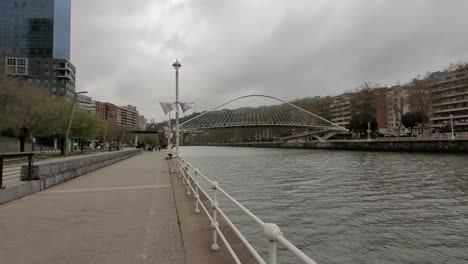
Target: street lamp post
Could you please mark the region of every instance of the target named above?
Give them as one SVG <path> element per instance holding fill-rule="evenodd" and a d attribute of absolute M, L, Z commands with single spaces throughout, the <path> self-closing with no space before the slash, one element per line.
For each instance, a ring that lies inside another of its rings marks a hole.
<path fill-rule="evenodd" d="M 172 66 L 175 68 L 176 72 L 176 99 L 175 103 L 176 109 L 176 153 L 179 154 L 179 69 L 180 69 L 182 65 L 176 59 L 176 63 L 175 61 Z"/>
<path fill-rule="evenodd" d="M 451 127 L 451 140 L 455 140 L 454 128 L 453 119 L 453 114 L 450 115 Z"/>
<path fill-rule="evenodd" d="M 75 107 L 76 102 L 79 94 L 84 94 L 89 93 L 86 91 L 83 91 L 75 93 L 72 105 L 71 113 L 69 122 L 67 130 L 65 136 L 65 145 L 66 143 L 64 150 L 65 157 L 69 156 L 68 155 L 68 147 L 69 135 L 73 119 Z"/>
<path fill-rule="evenodd" d="M 371 124 L 372 123 L 368 122 L 368 131 L 367 129 L 368 137 L 368 141 L 372 140 L 371 139 L 371 132 L 372 132 L 371 128 Z"/>

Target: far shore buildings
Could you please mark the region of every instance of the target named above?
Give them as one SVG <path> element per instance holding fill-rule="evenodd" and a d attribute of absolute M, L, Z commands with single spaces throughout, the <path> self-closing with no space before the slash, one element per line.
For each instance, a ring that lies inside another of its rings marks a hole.
<path fill-rule="evenodd" d="M 449 132 L 451 129 L 451 123 L 453 122 L 455 132 L 468 132 L 468 65 L 462 65 L 457 69 L 449 73 L 431 87 L 430 93 L 432 109 L 431 127 L 438 132 Z"/>
<path fill-rule="evenodd" d="M 117 124 L 120 126 L 136 128 L 140 127 L 139 126 L 139 114 L 137 110 L 136 106 L 128 105 L 126 106 L 117 106 Z"/>
<path fill-rule="evenodd" d="M 138 129 L 140 126 L 141 117 L 145 121 L 144 117 L 139 115 L 138 111 L 136 106 L 129 105 L 125 106 L 117 106 L 111 103 L 105 102 L 96 101 L 95 103 L 96 115 L 110 124 L 112 124 L 124 127 Z"/>
<path fill-rule="evenodd" d="M 117 124 L 117 106 L 111 103 L 96 101 L 96 115 L 110 124 Z"/>
<path fill-rule="evenodd" d="M 331 103 L 329 108 L 330 114 L 330 121 L 338 125 L 343 127 L 347 127 L 351 120 L 351 104 L 352 94 L 350 93 L 347 93 L 333 97 L 332 98 Z"/>
<path fill-rule="evenodd" d="M 94 113 L 96 112 L 96 103 L 90 96 L 82 95 L 78 95 L 77 100 L 77 108 L 83 110 L 88 111 Z"/>

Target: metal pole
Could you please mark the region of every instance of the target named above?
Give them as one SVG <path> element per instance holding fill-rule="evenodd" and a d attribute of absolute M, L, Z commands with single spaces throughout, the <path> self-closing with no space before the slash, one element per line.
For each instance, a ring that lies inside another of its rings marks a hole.
<path fill-rule="evenodd" d="M 371 139 L 371 125 L 369 121 L 368 124 L 368 131 L 367 129 L 368 137 L 369 142 Z"/>
<path fill-rule="evenodd" d="M 68 145 L 69 135 L 71 127 L 74 114 L 75 106 L 77 100 L 77 96 L 80 94 L 84 94 L 88 92 L 86 91 L 81 91 L 83 92 L 78 92 L 74 94 L 74 97 L 72 105 L 71 113 L 69 122 L 65 137 L 65 143 L 66 145 L 64 151 L 65 157 L 69 156 L 68 155 Z"/>
<path fill-rule="evenodd" d="M 197 169 L 195 169 L 195 193 L 194 197 L 196 200 L 195 208 L 194 212 L 197 213 L 199 213 L 200 212 L 199 207 L 199 179 L 198 181 L 199 175 L 199 170 Z"/>
<path fill-rule="evenodd" d="M 218 206 L 217 195 L 218 183 L 216 182 L 212 182 L 212 188 L 214 193 L 212 205 L 213 213 L 212 217 L 213 221 L 212 220 L 211 226 L 213 230 L 213 242 L 210 248 L 211 250 L 215 251 L 219 249 L 219 245 L 217 243 L 217 229 L 219 226 L 219 224 L 217 220 L 217 212 Z"/>
<path fill-rule="evenodd" d="M 275 241 L 269 241 L 268 248 L 268 264 L 276 264 L 277 262 L 277 242 Z"/>
<path fill-rule="evenodd" d="M 188 170 L 190 169 L 186 166 L 185 165 L 184 172 L 187 178 L 186 180 L 187 182 L 187 190 L 186 195 L 191 195 L 190 187 L 191 187 L 190 175 L 188 171 L 187 171 L 185 171 L 185 168 L 187 168 L 187 170 Z"/>
<path fill-rule="evenodd" d="M 74 111 L 78 93 L 75 93 L 72 105 L 71 113 L 69 122 L 67 130 L 65 137 L 65 146 L 64 153 L 66 158 L 68 155 L 68 148 L 69 144 L 68 143 L 69 139 L 69 135 L 71 127 L 74 114 Z"/>
<path fill-rule="evenodd" d="M 264 233 L 266 236 L 269 242 L 268 247 L 268 264 L 276 264 L 277 262 L 277 240 L 278 236 L 282 236 L 281 230 L 280 229 L 276 224 L 270 223 L 265 223 L 264 226 Z"/>
<path fill-rule="evenodd" d="M 168 122 L 169 132 L 167 134 L 167 149 L 170 150 L 171 150 L 171 137 L 172 129 L 171 118 L 171 114 L 169 111 L 169 118 Z"/>
<path fill-rule="evenodd" d="M 176 153 L 179 154 L 179 69 L 180 69 L 182 65 L 176 59 L 176 63 L 175 61 L 172 66 L 175 68 L 176 72 L 176 100 L 175 104 L 176 108 Z"/>
<path fill-rule="evenodd" d="M 106 147 L 106 143 L 107 135 L 109 127 L 109 122 L 110 114 L 107 114 L 106 119 L 106 128 L 103 140 L 103 145 L 101 151 L 104 151 Z"/>
<path fill-rule="evenodd" d="M 454 130 L 453 120 L 453 116 L 451 113 L 450 117 L 451 123 L 451 140 L 454 140 L 455 139 Z"/>
<path fill-rule="evenodd" d="M 176 71 L 176 153 L 179 154 L 179 72 L 177 68 Z"/>
<path fill-rule="evenodd" d="M 3 186 L 3 157 L 0 157 L 0 189 L 1 189 L 5 188 Z"/>
<path fill-rule="evenodd" d="M 32 171 L 32 158 L 33 154 L 31 154 L 27 157 L 29 158 L 28 161 L 28 180 L 33 180 L 31 179 Z"/>

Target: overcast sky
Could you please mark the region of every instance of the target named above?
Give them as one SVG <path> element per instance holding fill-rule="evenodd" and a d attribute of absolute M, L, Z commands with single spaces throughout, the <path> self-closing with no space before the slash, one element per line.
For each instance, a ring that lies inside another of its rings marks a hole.
<path fill-rule="evenodd" d="M 290 0 L 286 1 L 222 0 L 181 0 L 173 1 L 151 0 L 74 0 L 72 6 L 72 62 L 77 68 L 77 90 L 87 90 L 94 99 L 121 105 L 131 104 L 137 106 L 141 114 L 160 122 L 164 117 L 158 101 L 174 101 L 174 70 L 171 65 L 177 57 L 182 64 L 180 87 L 181 101 L 196 102 L 196 110 L 206 110 L 241 95 L 262 93 L 290 100 L 303 97 L 335 95 L 354 88 L 367 81 L 387 85 L 406 82 L 416 75 L 441 69 L 453 62 L 468 61 L 468 1 L 462 0 L 441 1 L 437 0 Z"/>

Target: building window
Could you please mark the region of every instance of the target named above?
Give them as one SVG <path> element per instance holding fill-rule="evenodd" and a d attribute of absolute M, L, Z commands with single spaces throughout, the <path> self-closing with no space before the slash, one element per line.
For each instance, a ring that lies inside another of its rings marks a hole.
<path fill-rule="evenodd" d="M 14 66 L 8 66 L 7 69 L 7 74 L 15 74 L 16 72 L 16 67 Z"/>
<path fill-rule="evenodd" d="M 26 68 L 24 67 L 18 67 L 17 69 L 17 73 L 20 74 L 26 74 Z"/>
<path fill-rule="evenodd" d="M 12 58 L 8 58 L 7 61 L 7 65 L 16 65 L 16 59 Z"/>
<path fill-rule="evenodd" d="M 17 59 L 17 65 L 20 66 L 25 66 L 26 64 L 26 59 Z"/>

